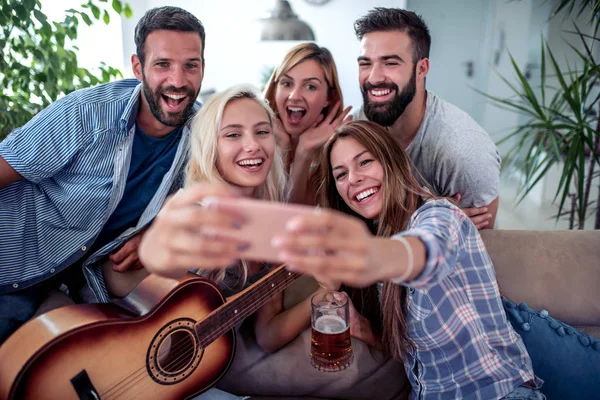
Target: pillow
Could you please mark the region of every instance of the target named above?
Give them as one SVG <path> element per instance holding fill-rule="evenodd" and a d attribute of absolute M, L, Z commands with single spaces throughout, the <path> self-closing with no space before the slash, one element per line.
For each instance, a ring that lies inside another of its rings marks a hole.
<path fill-rule="evenodd" d="M 600 340 L 581 332 L 576 329 L 549 316 L 547 310 L 536 311 L 530 308 L 524 302 L 518 305 L 505 298 L 503 300 L 508 319 L 517 333 L 521 336 L 531 358 L 535 375 L 545 381 L 540 390 L 545 394 L 548 400 L 557 399 L 597 399 L 600 393 Z"/>
<path fill-rule="evenodd" d="M 217 387 L 225 391 L 241 395 L 259 396 L 304 397 L 332 399 L 397 400 L 407 399 L 411 389 L 405 374 L 403 364 L 386 358 L 379 352 L 371 349 L 361 341 L 353 339 L 352 343 L 355 359 L 352 365 L 343 371 L 330 373 L 318 371 L 311 366 L 309 358 L 311 332 L 308 328 L 286 346 L 275 353 L 269 354 L 263 352 L 256 343 L 251 317 L 241 327 L 236 334 L 236 353 L 232 366 L 226 375 L 218 382 Z"/>

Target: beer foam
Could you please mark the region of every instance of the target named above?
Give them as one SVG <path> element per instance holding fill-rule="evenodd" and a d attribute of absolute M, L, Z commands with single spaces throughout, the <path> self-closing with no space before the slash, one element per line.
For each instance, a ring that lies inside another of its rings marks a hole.
<path fill-rule="evenodd" d="M 338 316 L 334 315 L 324 315 L 319 317 L 316 321 L 314 325 L 314 329 L 322 333 L 327 334 L 336 334 L 341 333 L 347 330 L 348 328 L 344 319 Z"/>

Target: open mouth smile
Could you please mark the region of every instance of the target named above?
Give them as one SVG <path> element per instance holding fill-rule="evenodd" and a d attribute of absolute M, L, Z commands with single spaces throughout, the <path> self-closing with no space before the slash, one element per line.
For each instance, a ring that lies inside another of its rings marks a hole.
<path fill-rule="evenodd" d="M 354 194 L 354 199 L 357 203 L 362 204 L 367 202 L 375 196 L 379 191 L 379 187 L 371 187 L 358 192 L 355 196 Z"/>
<path fill-rule="evenodd" d="M 179 94 L 161 93 L 161 97 L 164 103 L 166 104 L 167 108 L 170 112 L 175 112 L 181 110 L 185 104 L 185 101 L 188 96 L 185 94 Z"/>
<path fill-rule="evenodd" d="M 236 164 L 245 170 L 249 172 L 253 172 L 258 171 L 261 169 L 264 162 L 264 158 L 253 158 L 251 159 L 246 159 L 237 161 Z"/>
<path fill-rule="evenodd" d="M 373 88 L 368 91 L 370 99 L 376 102 L 380 102 L 388 100 L 393 96 L 394 90 L 389 88 Z"/>
<path fill-rule="evenodd" d="M 306 108 L 297 106 L 287 106 L 286 109 L 287 118 L 289 123 L 293 125 L 297 125 L 301 122 L 307 111 Z"/>

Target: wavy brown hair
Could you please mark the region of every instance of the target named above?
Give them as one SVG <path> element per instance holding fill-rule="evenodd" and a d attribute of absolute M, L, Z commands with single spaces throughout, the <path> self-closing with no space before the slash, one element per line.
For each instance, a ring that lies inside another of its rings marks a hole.
<path fill-rule="evenodd" d="M 318 172 L 320 185 L 317 190 L 319 204 L 354 216 L 366 222 L 373 234 L 383 237 L 389 237 L 406 229 L 411 215 L 432 195 L 421 186 L 413 174 L 412 164 L 407 154 L 391 135 L 382 127 L 370 121 L 352 121 L 340 126 L 324 147 L 323 155 Z M 382 210 L 376 220 L 367 220 L 355 212 L 347 205 L 337 190 L 330 159 L 332 148 L 340 140 L 346 140 L 352 138 L 361 144 L 383 166 L 384 180 L 381 189 L 383 196 Z M 384 350 L 395 359 L 404 360 L 408 351 L 413 345 L 409 338 L 404 305 L 406 287 L 387 281 L 383 286 L 380 297 L 380 310 L 372 310 L 370 315 L 365 315 L 371 320 L 373 313 L 381 315 L 380 326 Z M 369 311 L 369 305 L 363 303 L 363 311 Z M 371 293 L 374 291 L 370 288 L 366 293 Z"/>

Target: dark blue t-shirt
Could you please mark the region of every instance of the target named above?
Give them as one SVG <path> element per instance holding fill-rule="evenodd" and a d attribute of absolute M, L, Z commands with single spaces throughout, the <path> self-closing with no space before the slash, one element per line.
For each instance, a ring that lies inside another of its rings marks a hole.
<path fill-rule="evenodd" d="M 162 138 L 150 137 L 143 132 L 136 123 L 135 132 L 129 171 L 122 199 L 102 230 L 94 244 L 95 249 L 101 247 L 113 240 L 129 227 L 135 226 L 141 215 L 160 186 L 164 175 L 170 168 L 174 159 L 183 129 L 182 127 L 176 129 L 168 135 Z"/>

